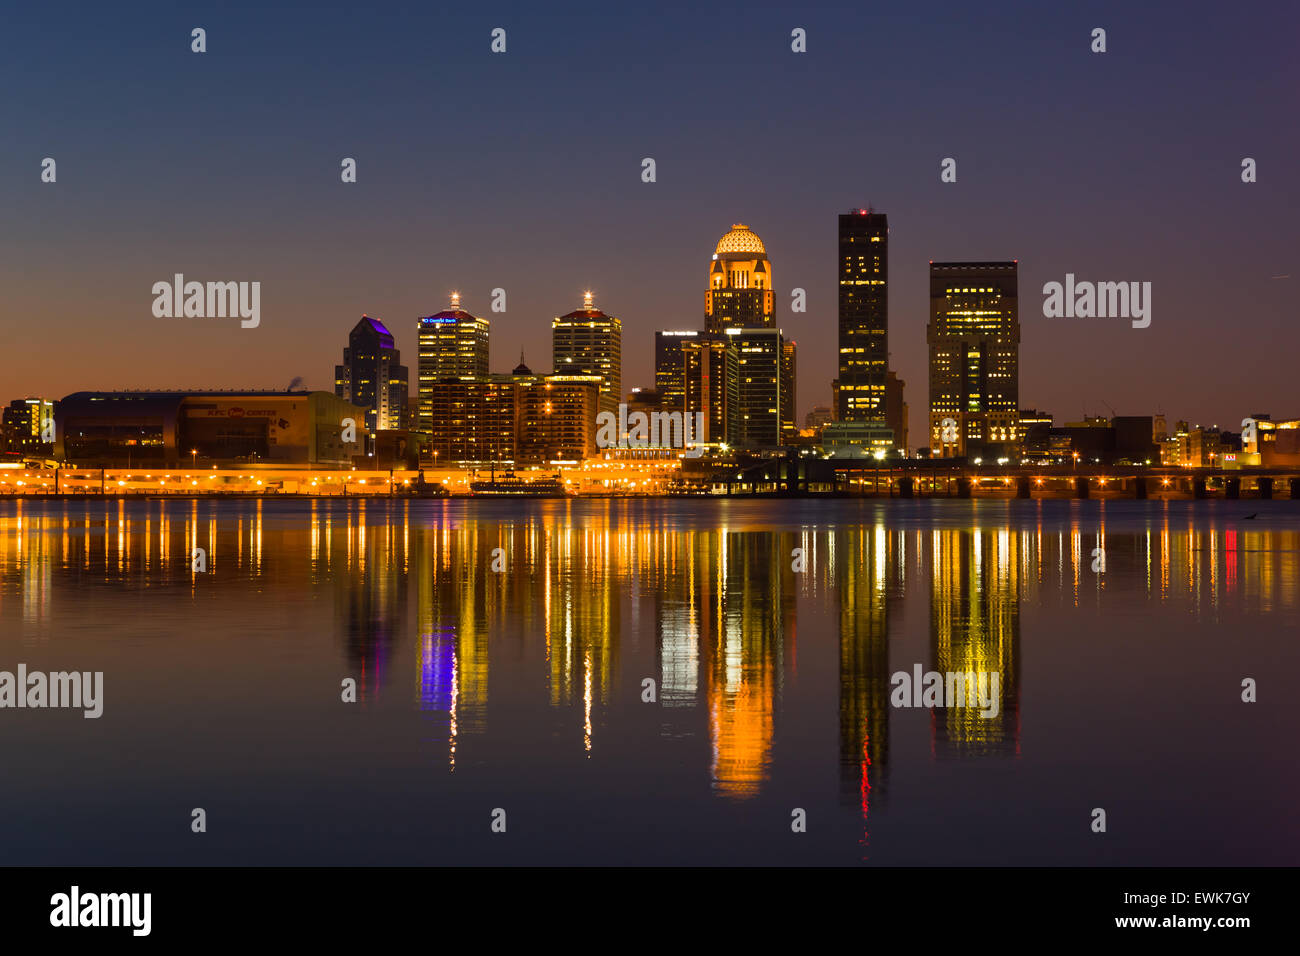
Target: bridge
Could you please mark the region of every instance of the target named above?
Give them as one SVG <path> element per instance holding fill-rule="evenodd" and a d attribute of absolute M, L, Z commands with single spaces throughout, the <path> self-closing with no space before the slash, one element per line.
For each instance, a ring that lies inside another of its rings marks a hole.
<path fill-rule="evenodd" d="M 767 461 L 714 475 L 713 488 L 735 495 L 928 497 L 1109 498 L 1273 499 L 1278 496 L 1300 501 L 1300 466 L 1278 467 L 1246 466 L 1239 469 L 1120 465 L 972 465 L 967 462 L 949 463 L 941 459 L 894 460 L 786 458 Z"/>

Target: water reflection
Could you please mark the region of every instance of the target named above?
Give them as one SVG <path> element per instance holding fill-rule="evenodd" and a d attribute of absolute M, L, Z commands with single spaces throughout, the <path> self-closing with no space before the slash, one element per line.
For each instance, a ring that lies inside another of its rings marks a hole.
<path fill-rule="evenodd" d="M 23 628 L 24 639 L 46 639 L 59 602 L 76 602 L 83 588 L 200 592 L 221 588 L 233 602 L 288 603 L 312 598 L 331 608 L 341 668 L 356 677 L 361 704 L 408 703 L 436 728 L 432 761 L 452 772 L 476 737 L 493 734 L 496 718 L 540 698 L 553 714 L 557 747 L 593 760 L 622 733 L 620 705 L 638 703 L 647 675 L 656 680 L 658 734 L 667 741 L 707 740 L 707 766 L 697 767 L 710 792 L 726 801 L 753 800 L 779 772 L 776 743 L 792 713 L 788 692 L 800 681 L 800 657 L 825 653 L 838 674 L 838 772 L 840 803 L 861 813 L 864 846 L 869 846 L 872 815 L 888 805 L 891 753 L 890 674 L 919 663 L 939 672 L 985 671 L 999 676 L 997 717 L 984 717 L 975 703 L 931 710 L 931 758 L 1016 759 L 1022 742 L 1022 607 L 1099 608 L 1120 588 L 1150 608 L 1207 620 L 1296 609 L 1300 534 L 1157 505 L 1108 527 L 1104 508 L 1044 518 L 1042 506 L 983 523 L 934 528 L 922 515 L 880 508 L 845 524 L 811 521 L 790 529 L 676 519 L 669 504 L 629 506 L 610 502 L 517 505 L 477 510 L 465 502 L 316 501 L 294 505 L 257 502 L 12 502 L 0 519 L 0 617 Z M 900 651 L 898 633 L 908 599 L 928 601 L 928 639 L 924 650 Z M 798 632 L 801 613 L 821 622 L 819 631 Z M 195 549 L 205 552 L 207 571 L 197 570 Z"/>

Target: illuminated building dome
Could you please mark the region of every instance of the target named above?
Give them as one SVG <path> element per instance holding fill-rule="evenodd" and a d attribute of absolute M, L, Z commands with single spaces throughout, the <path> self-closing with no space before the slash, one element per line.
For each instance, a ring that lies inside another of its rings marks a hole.
<path fill-rule="evenodd" d="M 744 224 L 735 224 L 729 232 L 721 238 L 716 247 L 716 255 L 721 256 L 729 254 L 743 254 L 749 256 L 766 256 L 765 246 L 760 238 Z"/>

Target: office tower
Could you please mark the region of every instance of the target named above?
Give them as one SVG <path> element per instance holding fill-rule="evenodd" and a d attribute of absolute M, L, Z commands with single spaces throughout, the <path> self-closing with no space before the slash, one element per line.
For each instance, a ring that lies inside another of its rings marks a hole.
<path fill-rule="evenodd" d="M 450 308 L 418 320 L 418 423 L 421 430 L 431 432 L 434 420 L 432 409 L 432 385 L 445 378 L 467 376 L 487 376 L 489 371 L 489 320 L 476 317 L 461 308 L 459 293 L 452 293 Z"/>
<path fill-rule="evenodd" d="M 553 369 L 556 374 L 597 374 L 602 377 L 599 410 L 616 413 L 622 399 L 621 382 L 621 320 L 594 307 L 592 292 L 585 292 L 583 306 L 579 309 L 555 318 L 552 324 L 553 352 Z"/>
<path fill-rule="evenodd" d="M 732 444 L 748 448 L 770 448 L 782 445 L 785 417 L 782 406 L 783 390 L 783 368 L 792 359 L 787 357 L 783 338 L 779 329 L 752 329 L 730 328 L 723 333 L 734 343 L 737 357 L 737 390 L 738 406 L 734 421 L 735 429 L 728 441 Z"/>
<path fill-rule="evenodd" d="M 894 443 L 894 437 L 887 435 L 885 396 L 888 361 L 888 216 L 859 208 L 838 217 L 838 328 L 839 350 L 838 373 L 834 389 L 836 397 L 835 424 L 857 443 L 884 446 Z"/>
<path fill-rule="evenodd" d="M 736 397 L 733 405 L 726 413 L 727 443 L 752 448 L 773 448 L 794 436 L 794 377 L 795 345 L 786 342 L 775 325 L 775 306 L 772 285 L 772 267 L 761 239 L 744 224 L 737 224 L 719 240 L 709 268 L 709 288 L 706 294 L 706 335 L 730 338 L 735 350 L 735 385 L 727 384 L 726 391 Z"/>
<path fill-rule="evenodd" d="M 929 440 L 931 448 L 946 457 L 1011 457 L 1018 453 L 1020 430 L 1018 403 L 1018 348 L 1020 337 L 1017 301 L 1017 261 L 1005 262 L 951 262 L 930 264 L 930 321 L 926 329 L 929 348 Z"/>
<path fill-rule="evenodd" d="M 701 443 L 716 445 L 735 442 L 738 434 L 737 418 L 740 407 L 738 389 L 738 350 L 731 335 L 703 333 L 697 336 L 682 339 L 680 349 L 683 362 L 684 410 L 687 415 L 703 413 L 703 432 L 698 436 Z"/>
<path fill-rule="evenodd" d="M 437 425 L 432 430 L 432 441 L 429 451 L 432 463 L 453 466 L 460 464 L 473 467 L 501 466 L 514 463 L 517 452 L 517 421 L 521 384 L 512 375 L 487 375 L 440 379 L 430 384 L 428 391 L 431 420 Z"/>
<path fill-rule="evenodd" d="M 709 269 L 709 287 L 706 293 L 706 326 L 709 331 L 720 332 L 728 328 L 773 328 L 775 324 L 775 306 L 771 267 L 762 240 L 744 224 L 736 224 L 717 244 Z"/>
<path fill-rule="evenodd" d="M 598 455 L 595 441 L 600 387 L 604 378 L 595 374 L 564 374 L 536 375 L 524 364 L 522 357 L 512 376 L 518 384 L 517 452 L 519 461 L 524 464 L 576 463 Z"/>
<path fill-rule="evenodd" d="M 367 431 L 407 428 L 408 424 L 409 390 L 407 368 L 400 364 L 400 354 L 393 337 L 380 320 L 364 315 L 349 335 L 349 346 L 343 350 L 343 364 L 335 367 L 335 395 L 365 409 Z"/>
<path fill-rule="evenodd" d="M 779 406 L 780 412 L 781 444 L 789 444 L 799 435 L 795 417 L 797 395 L 796 390 L 796 354 L 797 346 L 794 341 L 782 338 L 781 343 L 782 352 L 780 370 Z"/>
<path fill-rule="evenodd" d="M 4 450 L 13 455 L 38 455 L 52 453 L 54 445 L 54 406 L 52 401 L 38 398 L 16 399 L 3 410 L 2 419 L 3 424 Z"/>
<path fill-rule="evenodd" d="M 666 330 L 655 332 L 655 388 L 659 395 L 662 408 L 666 411 L 680 411 L 684 409 L 685 391 L 682 343 L 701 335 L 697 330 Z"/>

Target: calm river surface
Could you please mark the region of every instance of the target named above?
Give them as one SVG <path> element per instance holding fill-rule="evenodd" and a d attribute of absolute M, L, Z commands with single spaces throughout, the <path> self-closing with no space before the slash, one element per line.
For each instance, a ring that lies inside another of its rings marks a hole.
<path fill-rule="evenodd" d="M 11 501 L 0 503 L 0 671 L 103 671 L 103 717 L 85 720 L 80 710 L 0 708 L 0 857 L 8 864 L 949 864 L 1296 865 L 1300 860 L 1297 676 L 1300 614 L 1300 502 L 761 500 L 355 501 Z M 994 706 L 893 707 L 891 675 L 915 670 L 996 674 Z M 192 809 L 206 810 L 207 833 L 191 832 Z M 1258 703 L 1242 702 L 1243 679 L 1257 681 Z M 1091 832 L 1093 808 L 1106 809 L 1106 833 Z M 356 681 L 356 703 L 342 702 L 344 679 Z M 207 571 L 193 571 L 193 548 L 205 550 Z M 491 832 L 498 808 L 507 832 Z M 802 809 L 807 832 L 791 832 Z"/>

